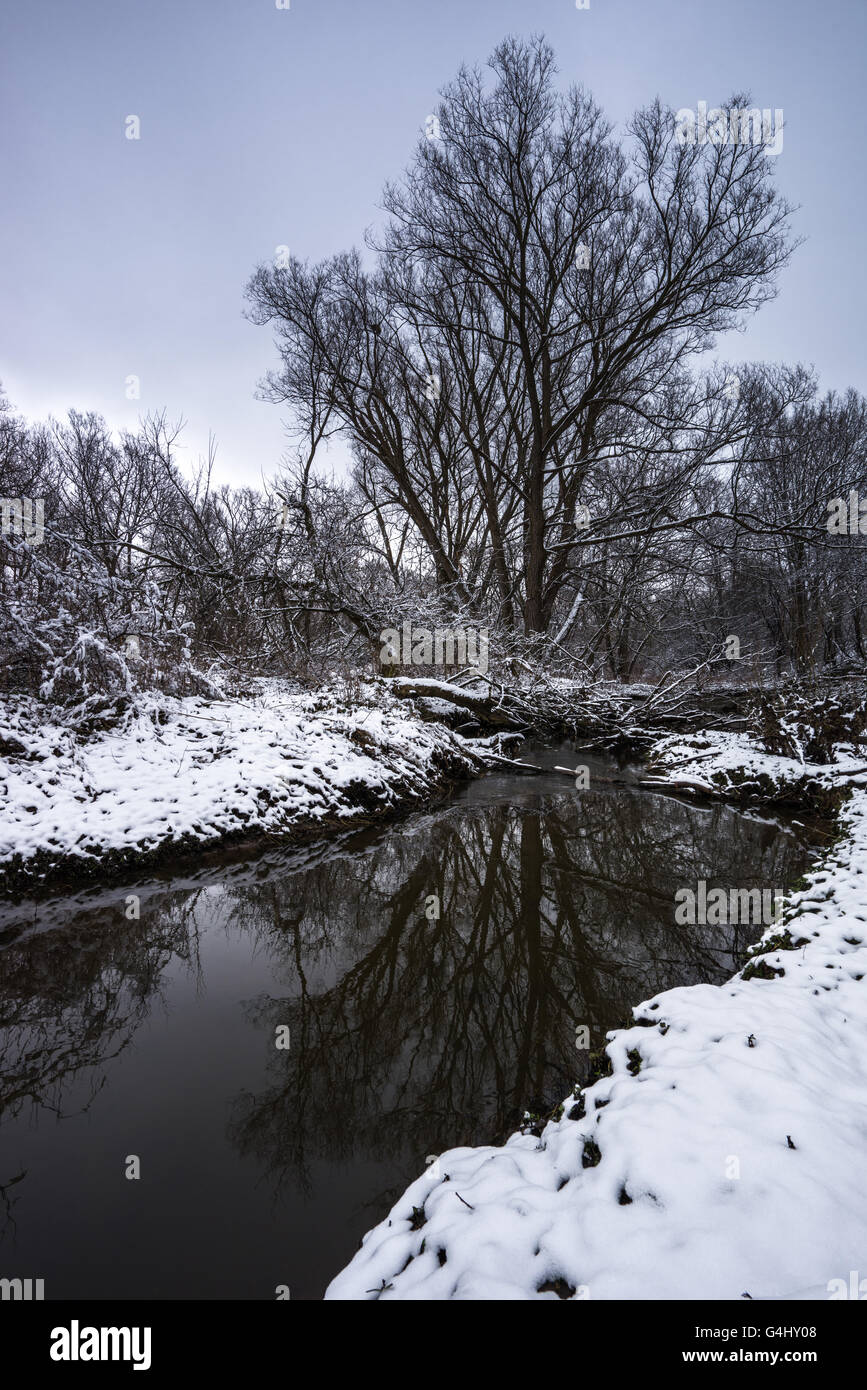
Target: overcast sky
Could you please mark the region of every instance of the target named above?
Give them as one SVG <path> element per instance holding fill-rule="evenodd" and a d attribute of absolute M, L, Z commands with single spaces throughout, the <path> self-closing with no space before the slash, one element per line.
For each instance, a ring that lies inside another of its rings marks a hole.
<path fill-rule="evenodd" d="M 101 411 L 113 427 L 134 426 L 139 413 L 156 408 L 187 419 L 185 461 L 193 462 L 214 432 L 221 480 L 255 483 L 276 464 L 286 443 L 281 408 L 255 400 L 256 380 L 277 360 L 268 331 L 243 319 L 243 288 L 256 263 L 285 245 L 302 258 L 318 259 L 361 241 L 365 227 L 377 221 L 381 185 L 403 169 L 437 94 L 463 61 L 482 63 L 505 34 L 543 32 L 555 48 L 563 82 L 584 82 L 617 125 L 657 94 L 674 108 L 721 104 L 735 90 L 749 90 L 757 107 L 783 108 L 786 126 L 776 177 L 785 195 L 799 206 L 794 229 L 807 240 L 782 278 L 779 298 L 751 320 L 746 332 L 720 346 L 720 357 L 814 362 L 824 387 L 864 389 L 865 291 L 863 105 L 867 4 L 862 0 L 594 0 L 586 11 L 567 0 L 295 0 L 287 11 L 261 0 L 3 0 L 0 264 L 0 379 L 18 410 L 33 418 L 75 407 Z M 141 140 L 126 139 L 125 120 L 140 117 Z M 126 379 L 140 378 L 140 400 L 126 399 Z"/>

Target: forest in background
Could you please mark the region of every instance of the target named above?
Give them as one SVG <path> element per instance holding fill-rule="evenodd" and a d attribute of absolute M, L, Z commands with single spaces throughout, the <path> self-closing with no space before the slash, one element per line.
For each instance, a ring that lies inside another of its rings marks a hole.
<path fill-rule="evenodd" d="M 867 406 L 857 391 L 819 393 L 815 371 L 800 365 L 708 362 L 717 335 L 742 326 L 777 290 L 778 275 L 795 249 L 791 210 L 773 186 L 773 160 L 761 142 L 681 143 L 673 113 L 659 102 L 637 113 L 620 139 L 585 89 L 559 89 L 552 52 L 543 40 L 503 42 L 485 73 L 465 68 L 447 89 L 404 177 L 384 190 L 385 228 L 366 245 L 311 266 L 284 255 L 256 269 L 247 288 L 248 316 L 274 333 L 279 358 L 261 393 L 288 410 L 294 444 L 264 487 L 215 486 L 213 453 L 192 476 L 177 461 L 180 426 L 155 413 L 119 437 L 97 414 L 72 410 L 64 421 L 28 422 L 0 400 L 0 494 L 44 507 L 44 535 L 18 524 L 7 506 L 0 543 L 0 656 L 5 690 L 81 709 L 140 688 L 219 695 L 261 675 L 313 684 L 380 672 L 380 633 L 408 622 L 426 629 L 487 629 L 492 674 L 513 681 L 538 671 L 583 683 L 658 681 L 671 671 L 756 685 L 867 668 L 867 524 Z M 343 440 L 353 467 L 339 478 L 322 461 L 330 438 Z M 829 527 L 836 499 L 853 499 L 850 524 Z M 736 93 L 727 105 L 747 111 L 749 99 Z"/>

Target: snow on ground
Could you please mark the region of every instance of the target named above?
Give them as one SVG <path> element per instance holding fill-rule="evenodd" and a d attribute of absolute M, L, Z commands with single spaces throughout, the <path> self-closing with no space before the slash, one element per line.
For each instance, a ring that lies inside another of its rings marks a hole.
<path fill-rule="evenodd" d="M 26 704 L 0 713 L 0 879 L 11 869 L 16 880 L 72 867 L 99 875 L 106 863 L 131 861 L 177 842 L 185 848 L 233 835 L 281 834 L 323 823 L 345 824 L 429 796 L 449 779 L 468 775 L 479 766 L 484 743 L 471 744 L 442 725 L 422 722 L 396 701 L 364 699 L 354 706 L 330 694 L 293 694 L 265 682 L 258 693 L 244 700 L 209 701 L 201 698 L 140 697 L 134 711 L 115 727 L 85 740 Z"/>
<path fill-rule="evenodd" d="M 665 991 L 633 1010 L 637 1026 L 608 1034 L 612 1074 L 566 1100 L 561 1117 L 548 1123 L 540 1137 L 516 1133 L 503 1147 L 457 1148 L 446 1153 L 411 1185 L 326 1293 L 330 1299 L 742 1299 L 826 1299 L 862 1280 L 862 1298 L 867 1294 L 867 916 L 867 775 L 854 775 L 854 756 L 824 770 L 762 753 L 738 735 L 706 734 L 696 739 L 666 738 L 654 748 L 654 762 L 711 787 L 764 774 L 780 784 L 806 776 L 837 780 L 848 773 L 855 790 L 840 815 L 845 830 L 802 889 L 789 895 L 782 922 L 768 929 L 746 971 L 723 986 L 699 985 Z"/>

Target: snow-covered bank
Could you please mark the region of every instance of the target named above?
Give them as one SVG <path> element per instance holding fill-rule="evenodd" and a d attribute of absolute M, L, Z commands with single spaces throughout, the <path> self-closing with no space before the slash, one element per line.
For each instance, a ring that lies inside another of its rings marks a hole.
<path fill-rule="evenodd" d="M 257 694 L 241 701 L 144 696 L 107 730 L 83 737 L 27 702 L 0 711 L 0 887 L 37 882 L 53 875 L 98 876 L 175 851 L 187 851 L 222 842 L 348 825 L 416 804 L 480 768 L 492 744 L 464 739 L 441 724 L 424 722 L 387 695 L 343 702 L 332 692 L 293 694 L 265 682 Z"/>
<path fill-rule="evenodd" d="M 548 1123 L 540 1137 L 516 1133 L 504 1146 L 451 1149 L 411 1185 L 327 1291 L 331 1299 L 518 1299 L 570 1297 L 578 1299 L 826 1299 L 867 1283 L 867 938 L 867 772 L 853 755 L 824 768 L 762 753 L 742 736 L 709 734 L 697 739 L 666 738 L 654 749 L 654 762 L 672 780 L 720 793 L 746 781 L 767 797 L 793 794 L 797 783 L 852 786 L 852 796 L 839 813 L 842 832 L 801 890 L 788 895 L 781 922 L 768 929 L 746 970 L 723 986 L 699 985 L 669 990 L 635 1008 L 636 1026 L 609 1034 L 610 1075 L 565 1100 L 561 1117 Z"/>

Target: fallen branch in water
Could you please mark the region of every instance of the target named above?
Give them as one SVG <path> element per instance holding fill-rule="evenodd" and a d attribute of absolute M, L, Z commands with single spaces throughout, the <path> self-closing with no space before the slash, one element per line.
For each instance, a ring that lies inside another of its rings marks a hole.
<path fill-rule="evenodd" d="M 695 791 L 705 795 L 713 793 L 714 789 L 710 784 L 686 778 L 668 779 L 660 777 L 646 777 L 640 779 L 639 785 L 645 787 L 653 787 L 662 789 Z"/>

